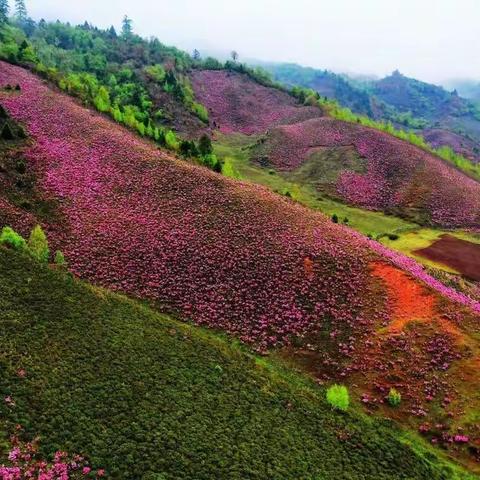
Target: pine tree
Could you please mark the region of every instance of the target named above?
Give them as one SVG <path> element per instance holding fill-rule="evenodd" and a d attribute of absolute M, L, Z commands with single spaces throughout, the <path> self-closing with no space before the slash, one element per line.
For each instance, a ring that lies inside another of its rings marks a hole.
<path fill-rule="evenodd" d="M 49 250 L 47 238 L 40 225 L 35 226 L 31 233 L 27 244 L 29 253 L 36 259 L 41 262 L 47 263 L 49 258 Z"/>
<path fill-rule="evenodd" d="M 126 38 L 127 38 L 131 36 L 133 32 L 132 23 L 133 23 L 131 19 L 126 15 L 125 14 L 122 24 L 122 36 Z"/>
<path fill-rule="evenodd" d="M 25 0 L 15 0 L 16 12 L 16 17 L 22 22 L 26 20 L 27 20 L 28 16 L 27 9 L 26 10 Z"/>
<path fill-rule="evenodd" d="M 9 7 L 8 0 L 0 0 L 0 25 L 5 23 L 8 21 Z"/>

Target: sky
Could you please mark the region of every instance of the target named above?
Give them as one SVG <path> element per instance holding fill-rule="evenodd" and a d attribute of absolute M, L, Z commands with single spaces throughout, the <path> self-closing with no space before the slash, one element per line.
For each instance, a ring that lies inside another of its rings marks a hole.
<path fill-rule="evenodd" d="M 100 27 L 114 26 L 119 29 L 124 14 L 133 19 L 135 32 L 145 37 L 156 36 L 164 43 L 190 51 L 196 48 L 202 53 L 224 53 L 234 50 L 238 51 L 240 59 L 253 58 L 265 61 L 291 62 L 338 72 L 384 76 L 398 68 L 403 74 L 436 84 L 452 78 L 468 78 L 480 80 L 480 63 L 477 55 L 480 37 L 480 0 L 241 0 L 234 2 L 227 0 L 26 0 L 27 7 L 33 19 L 60 20 L 78 24 L 86 20 Z"/>

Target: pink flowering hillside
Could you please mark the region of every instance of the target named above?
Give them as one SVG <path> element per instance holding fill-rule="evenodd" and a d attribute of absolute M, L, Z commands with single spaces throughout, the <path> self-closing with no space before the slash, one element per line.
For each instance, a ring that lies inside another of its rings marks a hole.
<path fill-rule="evenodd" d="M 267 140 L 261 147 L 263 161 L 267 158 L 269 163 L 281 170 L 294 170 L 310 159 L 323 147 L 353 147 L 361 158 L 366 159 L 364 171 L 341 170 L 333 184 L 338 195 L 346 201 L 366 208 L 398 212 L 400 214 L 416 214 L 424 218 L 425 222 L 448 227 L 480 227 L 480 184 L 440 159 L 410 144 L 385 133 L 359 125 L 347 123 L 324 117 L 313 119 L 290 125 L 283 125 L 273 129 L 268 133 Z"/>
<path fill-rule="evenodd" d="M 251 80 L 248 76 L 234 72 L 222 70 L 199 70 L 192 73 L 192 83 L 196 97 L 209 111 L 211 121 L 224 133 L 239 132 L 247 134 L 262 133 L 272 126 L 292 123 L 321 116 L 322 112 L 319 108 L 300 106 L 296 100 L 286 93 L 276 89 L 263 86 Z"/>
<path fill-rule="evenodd" d="M 69 97 L 53 92 L 38 78 L 17 67 L 1 63 L 0 83 L 21 82 L 21 94 L 2 94 L 1 102 L 16 120 L 23 122 L 33 139 L 24 154 L 37 177 L 37 187 L 44 197 L 57 204 L 56 222 L 42 222 L 54 244 L 62 249 L 75 273 L 98 284 L 156 301 L 161 305 L 199 323 L 226 330 L 262 347 L 285 343 L 292 337 L 315 333 L 325 315 L 334 324 L 356 327 L 383 315 L 381 300 L 373 302 L 372 279 L 367 269 L 372 256 L 363 239 L 351 236 L 347 229 L 334 225 L 323 216 L 306 210 L 259 187 L 232 181 L 206 170 L 175 159 L 101 116 L 82 107 Z M 27 234 L 26 223 L 18 218 L 18 209 L 10 206 L 3 220 Z M 30 227 L 36 219 L 25 215 Z"/>
<path fill-rule="evenodd" d="M 26 236 L 34 223 L 41 223 L 48 236 L 52 250 L 62 249 L 72 272 L 88 281 L 150 301 L 181 318 L 230 333 L 261 350 L 277 347 L 323 379 L 353 379 L 351 383 L 365 395 L 365 403 L 377 409 L 391 386 L 405 393 L 401 415 L 419 414 L 435 423 L 448 414 L 459 418 L 471 399 L 466 390 L 478 380 L 478 303 L 453 291 L 428 275 L 419 265 L 318 214 L 258 186 L 229 179 L 211 171 L 177 159 L 97 113 L 93 113 L 69 97 L 51 90 L 45 83 L 23 69 L 0 62 L 0 85 L 20 83 L 21 92 L 0 91 L 0 103 L 5 106 L 14 120 L 23 124 L 30 136 L 20 152 L 26 163 L 26 172 L 36 177 L 31 207 L 17 205 L 0 194 L 1 220 Z M 312 125 L 326 125 L 325 137 L 334 145 L 344 141 L 355 146 L 379 172 L 394 168 L 390 163 L 381 164 L 379 154 L 392 143 L 378 141 L 377 148 L 366 146 L 356 136 L 356 128 L 342 130 L 340 122 L 311 120 Z M 443 407 L 429 410 L 427 397 L 450 400 Z M 297 125 L 274 130 L 290 134 L 294 144 Z M 279 167 L 294 168 L 297 164 L 291 154 Z M 461 378 L 457 372 L 470 368 L 473 381 Z M 49 205 L 52 211 L 44 217 L 37 203 Z M 401 162 L 401 179 L 412 175 Z M 467 434 L 480 441 L 477 431 Z M 315 141 L 317 128 L 308 137 Z M 408 373 L 415 365 L 415 375 Z M 454 398 L 455 408 L 448 406 Z"/>

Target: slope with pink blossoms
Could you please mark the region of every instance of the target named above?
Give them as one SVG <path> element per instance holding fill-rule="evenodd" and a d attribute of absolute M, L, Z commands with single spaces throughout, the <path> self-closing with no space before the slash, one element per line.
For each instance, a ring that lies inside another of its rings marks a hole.
<path fill-rule="evenodd" d="M 62 248 L 73 273 L 96 284 L 148 300 L 164 310 L 176 313 L 181 318 L 224 331 L 264 351 L 274 348 L 306 364 L 322 379 L 353 379 L 352 389 L 373 399 L 391 385 L 406 393 L 398 418 L 408 418 L 421 407 L 433 424 L 444 417 L 459 421 L 462 410 L 476 403 L 464 394 L 473 382 L 455 375 L 464 368 L 476 378 L 478 319 L 479 305 L 436 282 L 415 264 L 319 214 L 255 185 L 235 181 L 176 158 L 98 114 L 89 111 L 65 95 L 53 91 L 37 77 L 17 67 L 0 62 L 0 87 L 9 83 L 21 83 L 21 93 L 0 92 L 0 101 L 17 121 L 23 123 L 31 137 L 23 153 L 30 170 L 35 173 L 37 193 L 57 206 L 54 218 L 42 222 L 54 249 Z M 8 206 L 7 215 L 0 218 L 24 234 L 40 219 L 30 212 L 20 219 L 18 207 Z M 451 398 L 455 406 L 429 410 L 424 392 L 430 396 Z M 399 280 L 409 287 L 405 313 L 401 309 L 403 298 L 397 287 Z M 414 378 L 402 366 L 407 356 L 416 367 Z M 418 311 L 430 313 L 419 324 L 415 317 Z M 480 438 L 475 431 L 466 430 L 474 441 Z"/>
<path fill-rule="evenodd" d="M 424 225 L 480 229 L 480 184 L 445 161 L 411 144 L 383 132 L 360 125 L 343 122 L 323 115 L 319 108 L 299 105 L 295 99 L 284 92 L 260 85 L 246 75 L 224 71 L 207 71 L 192 72 L 192 83 L 197 97 L 208 109 L 215 126 L 223 133 L 266 134 L 260 140 L 257 150 L 252 152 L 252 159 L 279 170 L 292 171 L 309 161 L 323 162 L 322 149 L 353 147 L 366 164 L 366 168 L 363 172 L 340 167 L 331 186 L 337 198 L 344 202 L 364 208 L 392 213 Z"/>

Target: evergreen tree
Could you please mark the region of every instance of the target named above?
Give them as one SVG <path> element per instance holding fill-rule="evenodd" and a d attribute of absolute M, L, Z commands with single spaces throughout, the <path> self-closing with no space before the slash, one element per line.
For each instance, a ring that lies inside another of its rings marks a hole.
<path fill-rule="evenodd" d="M 122 36 L 125 38 L 131 37 L 133 32 L 132 23 L 134 22 L 126 15 L 125 14 L 122 24 Z"/>
<path fill-rule="evenodd" d="M 22 22 L 24 22 L 28 17 L 27 8 L 26 10 L 25 0 L 15 0 L 16 12 L 16 17 Z"/>
<path fill-rule="evenodd" d="M 197 61 L 200 60 L 201 54 L 200 56 L 200 52 L 196 49 L 194 49 L 193 52 L 193 59 Z"/>
<path fill-rule="evenodd" d="M 212 144 L 210 139 L 208 135 L 204 134 L 200 139 L 198 149 L 201 155 L 207 155 L 212 154 L 213 150 Z"/>
<path fill-rule="evenodd" d="M 117 38 L 117 34 L 115 29 L 113 25 L 112 25 L 109 30 L 108 33 L 110 38 L 115 39 L 113 38 Z"/>
<path fill-rule="evenodd" d="M 37 225 L 32 231 L 29 238 L 28 243 L 28 250 L 31 255 L 40 262 L 47 263 L 49 258 L 49 250 L 47 238 L 40 225 Z"/>
<path fill-rule="evenodd" d="M 9 7 L 8 0 L 0 0 L 0 25 L 5 23 L 8 21 Z"/>

